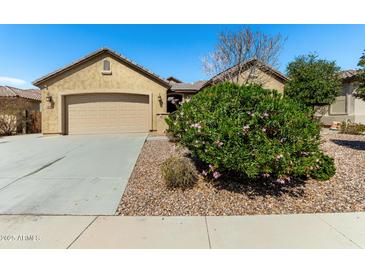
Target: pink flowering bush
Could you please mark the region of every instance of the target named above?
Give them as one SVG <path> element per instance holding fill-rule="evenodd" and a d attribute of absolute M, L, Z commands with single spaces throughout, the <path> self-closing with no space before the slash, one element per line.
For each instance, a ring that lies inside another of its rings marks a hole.
<path fill-rule="evenodd" d="M 229 83 L 223 83 L 205 89 L 197 94 L 188 102 L 181 105 L 178 110 L 169 116 L 166 120 L 169 126 L 169 130 L 181 144 L 185 146 L 191 151 L 192 156 L 203 165 L 202 175 L 217 179 L 224 176 L 236 176 L 275 182 L 279 184 L 286 184 L 292 182 L 296 178 L 313 178 L 326 181 L 336 173 L 333 159 L 323 153 L 319 148 L 320 140 L 320 125 L 311 119 L 312 110 L 301 105 L 289 98 L 283 98 L 277 91 L 264 89 L 258 85 L 240 86 Z"/>

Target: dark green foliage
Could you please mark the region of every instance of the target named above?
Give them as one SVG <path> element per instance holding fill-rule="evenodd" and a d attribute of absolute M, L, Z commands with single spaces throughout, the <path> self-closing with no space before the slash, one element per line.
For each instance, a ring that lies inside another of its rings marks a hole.
<path fill-rule="evenodd" d="M 320 163 L 326 163 L 330 166 L 328 159 L 319 149 L 320 137 L 320 126 L 311 119 L 312 110 L 288 98 L 284 98 L 276 91 L 264 89 L 258 85 L 240 86 L 228 83 L 224 83 L 205 89 L 192 97 L 191 101 L 183 104 L 178 110 L 167 118 L 170 132 L 185 146 L 191 151 L 193 156 L 202 163 L 205 168 L 203 172 L 217 178 L 221 175 L 236 175 L 254 179 L 272 180 L 281 183 L 285 183 L 296 177 L 310 176 L 315 178 L 317 169 L 321 172 L 320 178 L 328 178 L 333 175 L 334 166 L 323 168 Z"/>
<path fill-rule="evenodd" d="M 166 183 L 169 188 L 179 188 L 184 189 L 192 187 L 196 181 L 198 172 L 193 164 L 190 159 L 183 157 L 170 157 L 163 163 L 161 167 L 162 175 Z"/>
<path fill-rule="evenodd" d="M 365 134 L 365 126 L 364 124 L 356 123 L 342 122 L 340 127 L 340 131 L 341 133 L 358 135 Z"/>
<path fill-rule="evenodd" d="M 357 89 L 356 88 L 356 92 L 355 96 L 363 100 L 365 100 L 365 50 L 364 52 L 360 58 L 358 65 L 359 66 L 361 71 L 359 75 L 358 76 L 358 81 L 359 85 Z"/>
<path fill-rule="evenodd" d="M 334 162 L 333 158 L 330 157 L 326 155 L 323 155 L 316 164 L 315 168 L 311 171 L 310 176 L 315 179 L 323 181 L 325 180 L 329 180 L 331 177 L 335 175 L 336 171 Z"/>
<path fill-rule="evenodd" d="M 289 79 L 285 85 L 285 96 L 295 99 L 304 104 L 311 107 L 328 105 L 334 102 L 335 99 L 338 95 L 341 89 L 341 82 L 339 75 L 340 68 L 336 66 L 336 63 L 320 59 L 319 60 L 317 55 L 310 54 L 306 56 L 301 56 L 297 58 L 287 66 L 287 72 Z"/>

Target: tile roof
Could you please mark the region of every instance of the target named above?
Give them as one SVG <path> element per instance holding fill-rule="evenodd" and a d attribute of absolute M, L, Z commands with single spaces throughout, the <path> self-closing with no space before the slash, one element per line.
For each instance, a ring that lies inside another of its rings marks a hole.
<path fill-rule="evenodd" d="M 161 82 L 167 86 L 170 86 L 169 82 L 165 79 L 156 74 L 144 67 L 138 64 L 117 52 L 112 50 L 108 48 L 102 48 L 100 49 L 95 51 L 79 59 L 68 65 L 54 71 L 34 81 L 33 80 L 33 85 L 38 86 L 44 81 L 64 72 L 72 68 L 73 67 L 85 62 L 90 59 L 94 57 L 103 53 L 108 53 L 113 56 L 135 68 L 143 72 L 153 78 Z"/>
<path fill-rule="evenodd" d="M 205 80 L 201 80 L 193 83 L 172 83 L 171 86 L 170 90 L 173 91 L 198 91 L 203 87 L 206 82 Z"/>
<path fill-rule="evenodd" d="M 211 83 L 214 83 L 219 81 L 224 80 L 225 75 L 229 72 L 233 72 L 234 73 L 238 66 L 236 65 L 216 75 L 209 80 L 207 81 L 203 81 L 203 80 L 192 83 L 178 83 L 170 82 L 171 86 L 170 90 L 174 92 L 196 92 L 200 90 Z M 260 67 L 266 70 L 269 70 L 270 72 L 278 77 L 284 81 L 287 81 L 288 79 L 285 75 L 280 72 L 272 67 L 256 59 L 252 59 L 244 63 L 243 66 L 249 66 L 254 62 L 258 62 L 260 63 Z"/>
<path fill-rule="evenodd" d="M 21 89 L 13 87 L 7 86 L 0 86 L 0 97 L 18 97 L 32 100 L 41 101 L 41 94 L 40 90 L 34 89 Z"/>
<path fill-rule="evenodd" d="M 344 80 L 346 80 L 356 77 L 360 72 L 360 70 L 357 70 L 351 69 L 349 70 L 345 70 L 340 72 L 340 78 Z"/>
<path fill-rule="evenodd" d="M 242 66 L 244 67 L 249 66 L 254 63 L 258 63 L 260 67 L 261 68 L 269 71 L 284 81 L 287 81 L 288 79 L 289 78 L 282 73 L 269 65 L 259 60 L 254 58 L 243 63 Z M 229 73 L 236 73 L 234 72 L 238 69 L 238 65 L 236 65 L 216 75 L 210 79 L 207 83 L 207 84 L 213 82 L 213 83 L 219 81 L 224 80 L 226 74 Z"/>
<path fill-rule="evenodd" d="M 165 79 L 168 81 L 169 81 L 170 84 L 177 83 L 182 83 L 182 81 L 172 76 L 169 77 Z"/>

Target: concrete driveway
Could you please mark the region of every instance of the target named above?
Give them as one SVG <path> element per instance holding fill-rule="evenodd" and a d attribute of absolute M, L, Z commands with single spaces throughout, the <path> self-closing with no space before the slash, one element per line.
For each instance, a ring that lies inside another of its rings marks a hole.
<path fill-rule="evenodd" d="M 0 139 L 0 214 L 43 214 L 66 215 L 114 215 L 122 195 L 144 142 L 148 134 L 125 134 L 123 135 L 88 135 L 44 137 L 40 135 L 31 135 L 7 137 Z"/>

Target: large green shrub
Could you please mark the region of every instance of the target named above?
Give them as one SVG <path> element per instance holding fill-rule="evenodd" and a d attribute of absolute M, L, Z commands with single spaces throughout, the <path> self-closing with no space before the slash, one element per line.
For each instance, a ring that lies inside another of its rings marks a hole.
<path fill-rule="evenodd" d="M 336 96 L 338 96 L 341 89 L 341 80 L 339 76 L 340 69 L 335 62 L 319 59 L 317 55 L 310 54 L 298 57 L 287 66 L 287 72 L 289 80 L 285 83 L 285 95 L 302 103 L 313 108 L 315 107 L 329 105 L 335 101 Z"/>
<path fill-rule="evenodd" d="M 288 98 L 284 98 L 276 91 L 264 89 L 257 85 L 241 86 L 228 83 L 224 83 L 205 89 L 192 97 L 191 101 L 185 103 L 175 112 L 166 119 L 169 126 L 169 130 L 177 139 L 181 143 L 189 149 L 194 157 L 205 166 L 204 174 L 209 174 L 215 178 L 225 175 L 243 176 L 247 178 L 274 180 L 279 183 L 285 183 L 296 177 L 306 176 L 325 180 L 334 175 L 335 171 L 332 158 L 326 157 L 319 148 L 320 140 L 320 129 L 318 124 L 311 119 L 312 110 Z"/>

